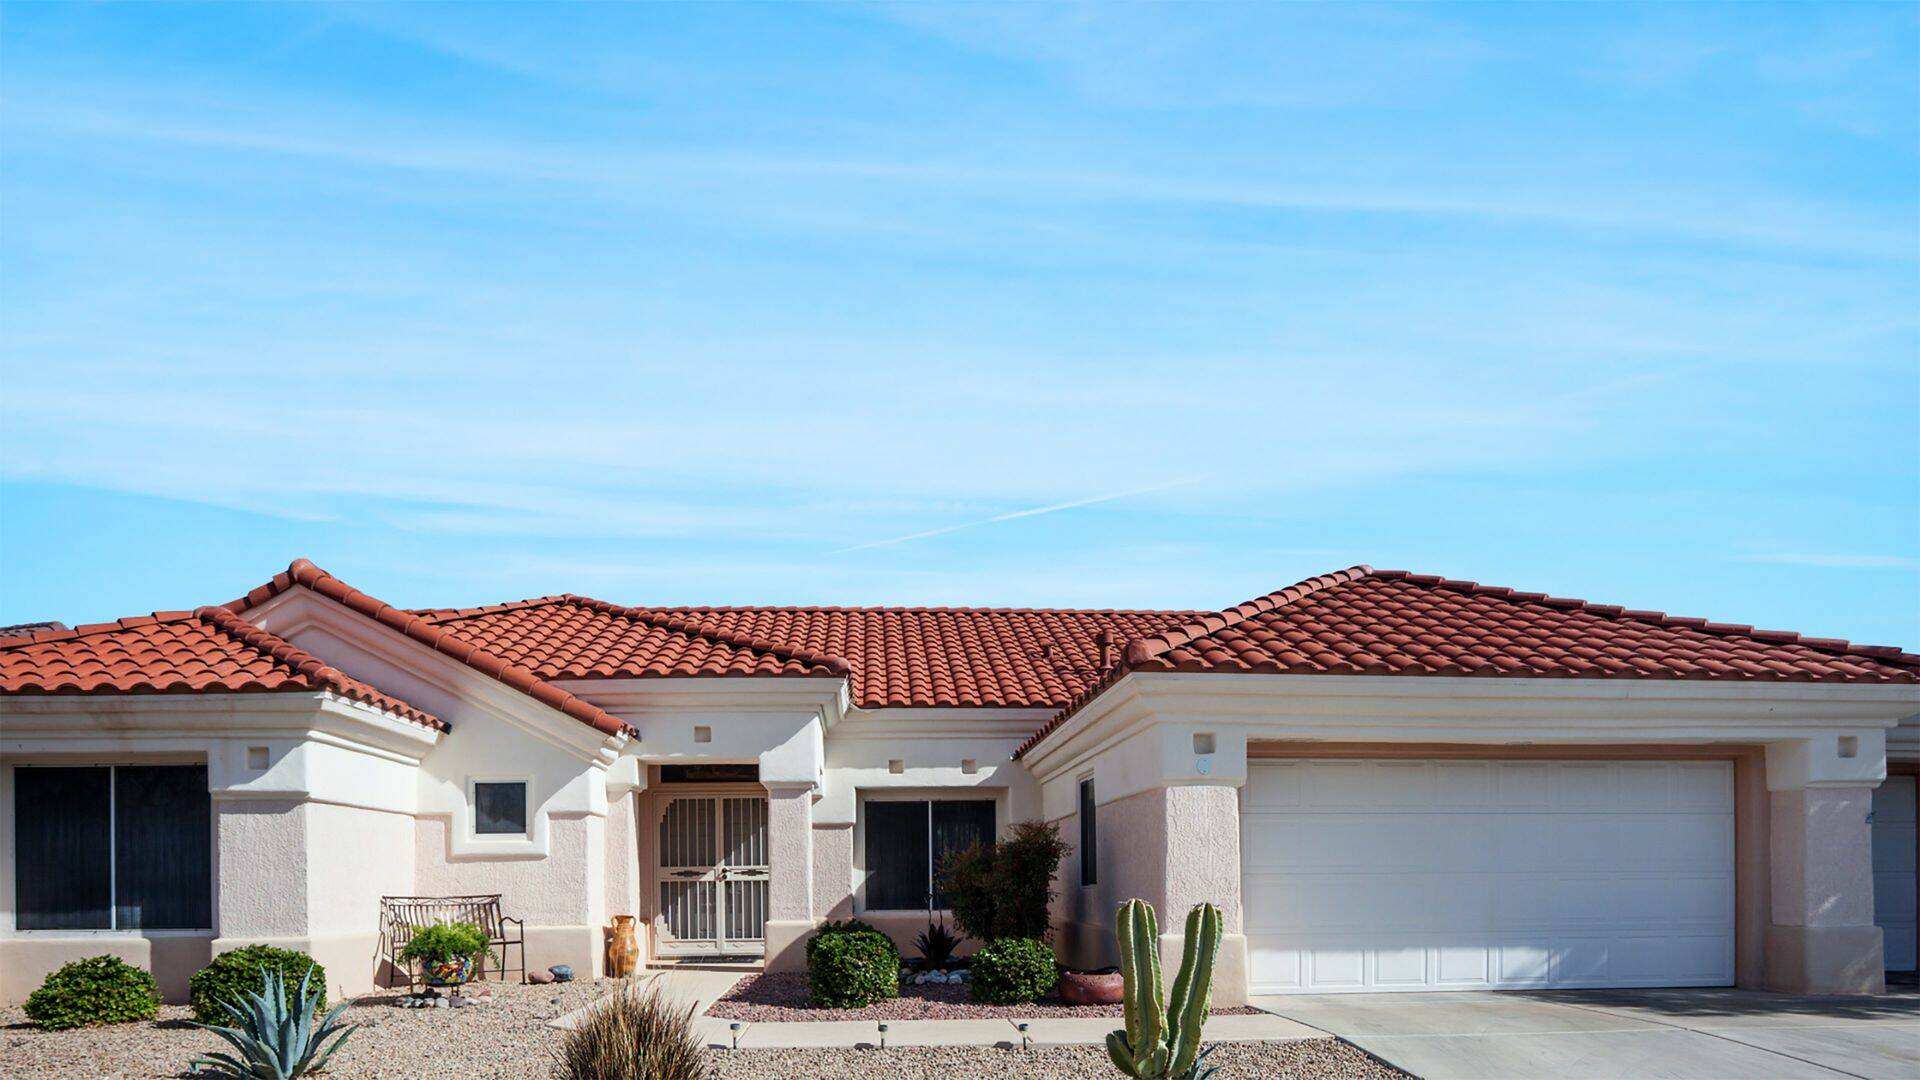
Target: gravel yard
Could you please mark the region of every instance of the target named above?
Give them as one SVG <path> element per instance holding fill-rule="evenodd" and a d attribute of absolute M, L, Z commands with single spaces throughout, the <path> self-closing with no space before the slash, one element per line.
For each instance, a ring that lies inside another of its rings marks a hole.
<path fill-rule="evenodd" d="M 546 1021 L 614 991 L 621 984 L 606 980 L 541 986 L 492 984 L 494 1003 L 457 1010 L 410 1010 L 391 1007 L 389 996 L 362 997 L 345 1016 L 360 1027 L 335 1057 L 327 1074 L 347 1080 L 449 1076 L 491 1078 L 548 1076 L 559 1035 Z M 1020 1077 L 1035 1080 L 1117 1077 L 1098 1047 L 1045 1047 L 1026 1052 L 979 1047 L 872 1050 L 769 1050 L 709 1051 L 715 1080 L 764 1080 L 796 1076 L 819 1080 L 889 1077 L 959 1080 Z M 186 1025 L 187 1007 L 164 1006 L 157 1022 L 43 1033 L 27 1025 L 19 1007 L 0 1009 L 0 1077 L 182 1078 L 192 1057 L 226 1046 L 215 1037 Z M 1404 1075 L 1333 1039 L 1276 1043 L 1224 1043 L 1209 1061 L 1219 1066 L 1218 1079 L 1324 1077 L 1390 1078 Z M 1024 1006 L 1024 1015 L 1087 1015 L 1060 1007 L 1049 1014 Z M 834 1011 L 802 1010 L 808 1019 L 840 1018 Z M 919 987 L 916 991 L 966 988 Z"/>
<path fill-rule="evenodd" d="M 1115 1080 L 1120 1076 L 1098 1047 L 1045 1047 L 1026 1052 L 975 1047 L 949 1047 L 870 1051 L 834 1049 L 788 1050 L 747 1050 L 713 1053 L 714 1080 L 760 1080 L 803 1076 L 811 1080 L 868 1080 L 880 1077 L 903 1080 L 999 1080 L 1016 1077 L 1025 1080 Z M 1222 1043 L 1207 1062 L 1218 1067 L 1215 1080 L 1283 1080 L 1338 1077 L 1347 1080 L 1387 1080 L 1408 1075 L 1332 1038 L 1274 1043 Z"/>
<path fill-rule="evenodd" d="M 1075 1006 L 1056 999 L 1011 1006 L 996 1006 L 974 1002 L 966 985 L 932 984 L 900 986 L 900 997 L 858 1009 L 819 1009 L 808 1007 L 807 975 L 800 972 L 759 974 L 745 978 L 707 1009 L 706 1016 L 757 1022 L 853 1020 L 994 1019 L 1046 1017 L 1122 1017 L 1122 1006 Z M 1248 1008 L 1213 1009 L 1213 1015 L 1257 1014 L 1259 1010 Z"/>
<path fill-rule="evenodd" d="M 347 1011 L 346 1022 L 361 1025 L 330 1063 L 329 1075 L 342 1078 L 521 1077 L 546 1075 L 551 1061 L 549 1050 L 559 1035 L 545 1023 L 614 990 L 617 980 L 538 986 L 488 982 L 496 997 L 493 1003 L 456 1010 L 412 1010 L 392 1007 L 388 995 L 368 995 Z M 0 1008 L 0 1077 L 173 1077 L 186 1075 L 189 1061 L 203 1052 L 229 1049 L 218 1037 L 186 1025 L 191 1013 L 186 1006 L 162 1006 L 158 1021 L 46 1033 L 28 1026 L 20 1007 Z"/>

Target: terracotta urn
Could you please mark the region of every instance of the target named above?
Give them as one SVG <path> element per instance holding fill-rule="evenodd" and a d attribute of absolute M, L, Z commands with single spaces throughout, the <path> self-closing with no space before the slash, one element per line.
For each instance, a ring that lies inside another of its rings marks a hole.
<path fill-rule="evenodd" d="M 1103 1005 L 1121 1003 L 1124 999 L 1124 977 L 1120 972 L 1086 973 L 1066 971 L 1061 974 L 1059 988 L 1062 998 L 1071 1005 Z"/>
<path fill-rule="evenodd" d="M 618 915 L 613 917 L 613 930 L 609 948 L 609 958 L 608 973 L 610 977 L 621 978 L 630 976 L 638 968 L 640 952 L 636 934 L 635 917 L 630 915 Z"/>

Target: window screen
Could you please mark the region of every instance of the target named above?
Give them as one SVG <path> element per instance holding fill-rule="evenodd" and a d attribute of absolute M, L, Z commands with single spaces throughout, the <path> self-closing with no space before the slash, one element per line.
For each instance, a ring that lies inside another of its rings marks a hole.
<path fill-rule="evenodd" d="M 522 782 L 475 782 L 475 831 L 479 834 L 526 834 L 526 784 Z"/>
<path fill-rule="evenodd" d="M 211 808 L 205 765 L 21 767 L 15 769 L 16 926 L 20 929 L 206 929 L 211 927 Z"/>
<path fill-rule="evenodd" d="M 974 845 L 992 841 L 995 835 L 995 806 L 993 800 L 954 800 L 950 801 L 874 801 L 866 803 L 866 865 L 868 870 L 866 908 L 870 910 L 924 910 L 930 906 L 944 907 L 947 899 L 938 893 L 934 870 L 946 856 Z"/>
<path fill-rule="evenodd" d="M 111 769 L 104 767 L 72 768 L 15 768 L 15 873 L 18 929 L 108 929 L 112 928 Z"/>
<path fill-rule="evenodd" d="M 115 900 L 118 928 L 183 929 L 211 927 L 211 820 L 206 768 L 202 766 L 125 766 L 115 769 Z"/>

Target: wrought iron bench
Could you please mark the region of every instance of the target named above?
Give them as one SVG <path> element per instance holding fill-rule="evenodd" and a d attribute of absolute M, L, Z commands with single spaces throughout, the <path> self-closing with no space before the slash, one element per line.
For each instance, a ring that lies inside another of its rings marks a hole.
<path fill-rule="evenodd" d="M 469 922 L 485 931 L 493 954 L 480 956 L 478 978 L 487 978 L 490 969 L 496 979 L 516 974 L 525 979 L 524 922 L 502 914 L 500 894 L 432 897 L 382 896 L 378 959 L 386 986 L 400 985 L 394 980 L 403 979 L 410 990 L 420 981 L 416 966 L 399 957 L 417 930 L 436 923 Z M 512 965 L 512 950 L 518 950 L 518 966 Z"/>

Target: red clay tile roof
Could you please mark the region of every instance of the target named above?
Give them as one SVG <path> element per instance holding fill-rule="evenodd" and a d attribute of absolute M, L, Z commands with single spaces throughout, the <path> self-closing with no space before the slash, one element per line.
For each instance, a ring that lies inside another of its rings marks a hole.
<path fill-rule="evenodd" d="M 1121 663 L 1020 748 L 1019 757 L 1126 671 L 1657 679 L 1874 683 L 1920 683 L 1920 657 L 1892 647 L 1868 646 L 1598 604 L 1438 577 L 1359 566 L 1308 580 L 1211 616 L 1129 642 Z"/>
<path fill-rule="evenodd" d="M 437 623 L 526 664 L 545 677 L 822 673 L 675 639 L 648 627 L 658 624 L 691 636 L 750 643 L 755 650 L 796 657 L 850 676 L 857 707 L 1060 707 L 1092 683 L 1116 660 L 1123 641 L 1205 615 L 1196 611 L 1099 611 L 943 608 L 731 607 L 624 608 L 565 595 L 486 608 L 430 612 Z"/>
<path fill-rule="evenodd" d="M 781 645 L 749 635 L 700 626 L 687 619 L 571 595 L 559 595 L 473 609 L 441 609 L 430 613 L 432 623 L 547 678 L 706 676 L 791 676 L 840 678 L 848 674 L 848 661 L 802 646 Z"/>
<path fill-rule="evenodd" d="M 143 694 L 231 692 L 332 692 L 438 731 L 450 730 L 445 722 L 367 684 L 351 678 L 290 643 L 255 626 L 224 608 L 204 607 L 192 612 L 168 612 L 69 629 L 51 630 L 0 641 L 0 693 L 28 695 Z"/>
<path fill-rule="evenodd" d="M 451 657 L 607 735 L 634 735 L 632 726 L 588 702 L 546 682 L 524 668 L 438 626 L 425 617 L 392 606 L 355 589 L 305 559 L 297 559 L 284 572 L 226 607 L 241 613 L 295 587 L 303 587 L 393 629 L 419 643 Z"/>

